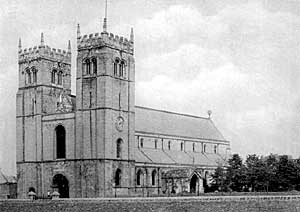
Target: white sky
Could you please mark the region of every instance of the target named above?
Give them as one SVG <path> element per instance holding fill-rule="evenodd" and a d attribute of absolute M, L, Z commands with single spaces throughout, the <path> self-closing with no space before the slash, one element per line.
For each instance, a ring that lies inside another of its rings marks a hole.
<path fill-rule="evenodd" d="M 300 98 L 300 60 L 299 56 L 300 32 L 300 0 L 263 0 L 259 1 L 251 0 L 211 0 L 187 0 L 183 1 L 173 0 L 108 0 L 108 32 L 129 37 L 130 27 L 134 27 L 135 37 L 136 81 L 136 104 L 161 109 L 206 116 L 209 109 L 213 111 L 212 118 L 227 140 L 231 141 L 232 152 L 236 152 L 244 156 L 251 153 L 262 154 L 276 153 L 292 155 L 299 158 L 300 152 L 300 118 L 299 114 Z M 15 97 L 17 89 L 17 52 L 18 38 L 21 37 L 23 48 L 32 47 L 39 44 L 41 31 L 45 34 L 45 43 L 54 48 L 67 49 L 67 41 L 71 38 L 73 58 L 72 77 L 75 78 L 76 34 L 76 25 L 80 22 L 82 35 L 101 31 L 104 8 L 104 0 L 0 0 L 0 155 L 0 166 L 7 173 L 15 173 Z M 75 93 L 74 79 L 71 92 Z"/>

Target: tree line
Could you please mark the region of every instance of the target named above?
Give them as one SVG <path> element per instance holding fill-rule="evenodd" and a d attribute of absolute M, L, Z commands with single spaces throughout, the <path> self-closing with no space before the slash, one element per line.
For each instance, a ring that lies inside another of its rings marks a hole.
<path fill-rule="evenodd" d="M 291 159 L 286 155 L 278 156 L 272 154 L 266 157 L 254 155 L 248 155 L 244 162 L 238 154 L 234 154 L 228 161 L 227 166 L 220 166 L 217 168 L 212 176 L 213 181 L 209 190 L 213 191 L 232 192 L 232 191 L 239 192 L 270 192 L 289 191 L 296 190 L 300 191 L 300 159 Z"/>

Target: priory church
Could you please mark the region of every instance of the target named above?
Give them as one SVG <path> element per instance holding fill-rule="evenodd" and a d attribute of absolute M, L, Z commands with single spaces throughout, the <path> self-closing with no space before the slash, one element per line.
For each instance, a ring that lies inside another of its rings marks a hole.
<path fill-rule="evenodd" d="M 19 39 L 18 62 L 19 66 L 17 100 L 16 105 L 18 198 L 27 198 L 28 192 L 35 192 L 38 197 L 57 191 L 61 198 L 81 198 L 127 196 L 154 196 L 185 193 L 191 193 L 198 194 L 204 192 L 210 183 L 210 177 L 217 166 L 223 166 L 230 153 L 230 143 L 224 138 L 211 119 L 211 113 L 206 117 L 201 117 L 139 106 L 135 106 L 135 79 L 134 34 L 131 28 L 129 39 L 107 32 L 107 18 L 104 18 L 103 29 L 101 33 L 82 35 L 78 23 L 77 30 L 76 96 L 71 93 L 71 46 L 69 41 L 67 50 L 51 48 L 45 44 L 42 32 L 40 45 L 24 50 Z"/>

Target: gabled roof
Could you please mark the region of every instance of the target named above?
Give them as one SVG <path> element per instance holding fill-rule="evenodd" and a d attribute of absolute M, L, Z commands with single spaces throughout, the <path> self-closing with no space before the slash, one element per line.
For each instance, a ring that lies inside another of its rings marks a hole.
<path fill-rule="evenodd" d="M 13 176 L 8 176 L 4 174 L 1 170 L 0 168 L 0 184 L 12 183 L 16 183 L 16 178 Z"/>
<path fill-rule="evenodd" d="M 190 115 L 171 112 L 136 106 L 135 109 L 135 132 L 159 134 L 170 136 L 174 136 L 190 138 L 203 139 L 211 140 L 226 141 L 225 139 L 215 126 L 211 119 Z"/>

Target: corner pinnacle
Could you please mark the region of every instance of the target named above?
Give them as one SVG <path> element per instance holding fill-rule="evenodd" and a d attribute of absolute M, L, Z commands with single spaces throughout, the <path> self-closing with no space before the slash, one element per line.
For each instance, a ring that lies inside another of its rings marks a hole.
<path fill-rule="evenodd" d="M 134 42 L 134 37 L 133 28 L 131 28 L 130 38 L 130 42 L 134 43 L 132 42 Z"/>
<path fill-rule="evenodd" d="M 22 49 L 21 38 L 19 38 L 19 42 L 18 47 L 20 52 Z"/>
<path fill-rule="evenodd" d="M 80 24 L 78 22 L 77 27 L 77 40 L 80 36 Z"/>
<path fill-rule="evenodd" d="M 42 31 L 41 36 L 41 46 L 44 46 L 44 36 Z"/>
<path fill-rule="evenodd" d="M 69 39 L 68 44 L 68 52 L 71 52 L 71 43 Z"/>

